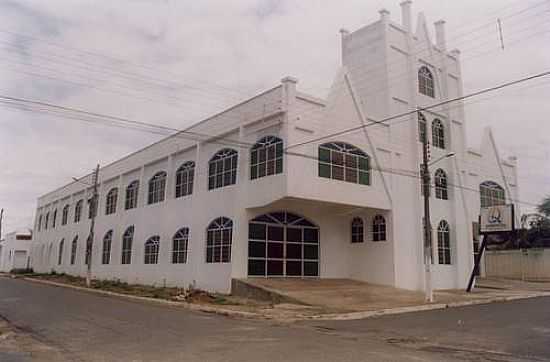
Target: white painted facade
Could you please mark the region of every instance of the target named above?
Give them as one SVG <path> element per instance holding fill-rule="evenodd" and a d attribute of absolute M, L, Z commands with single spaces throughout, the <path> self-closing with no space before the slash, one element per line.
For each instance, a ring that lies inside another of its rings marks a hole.
<path fill-rule="evenodd" d="M 342 30 L 342 65 L 327 99 L 321 100 L 298 91 L 296 80 L 287 76 L 278 86 L 187 129 L 100 169 L 100 194 L 92 261 L 93 276 L 98 278 L 119 279 L 132 283 L 187 286 L 194 283 L 199 288 L 228 292 L 232 278 L 249 277 L 249 222 L 256 217 L 270 212 L 283 211 L 302 216 L 319 228 L 318 276 L 322 278 L 350 278 L 408 289 L 423 289 L 422 206 L 419 175 L 422 148 L 416 113 L 384 121 L 389 117 L 432 105 L 462 95 L 462 80 L 459 51 L 446 51 L 443 22 L 436 23 L 436 43 L 431 42 L 424 16 L 420 14 L 416 31 L 412 31 L 410 1 L 402 2 L 402 24 L 393 23 L 387 11 L 381 11 L 380 20 L 352 33 Z M 463 103 L 456 102 L 423 111 L 431 140 L 431 123 L 436 117 L 442 121 L 445 134 L 445 149 L 431 146 L 432 161 L 453 151 L 457 156 L 444 159 L 433 166 L 432 175 L 439 167 L 446 172 L 448 183 L 448 200 L 437 199 L 432 192 L 431 203 L 435 262 L 433 270 L 435 288 L 464 288 L 473 265 L 472 222 L 477 221 L 480 205 L 480 182 L 493 181 L 505 188 L 508 202 L 517 198 L 516 161 L 500 158 L 490 130 L 486 130 L 480 150 L 467 149 Z M 78 275 L 85 275 L 84 247 L 90 229 L 86 203 L 81 222 L 74 223 L 75 202 L 90 196 L 90 190 L 76 181 L 38 198 L 35 229 L 36 243 L 33 253 L 33 266 L 36 271 L 55 271 Z M 357 147 L 370 157 L 370 186 L 319 177 L 319 146 L 328 142 L 343 142 Z M 264 136 L 276 136 L 284 141 L 282 173 L 251 180 L 251 147 Z M 231 261 L 224 263 L 206 263 L 207 226 L 219 216 L 232 219 Z M 224 147 L 238 151 L 237 177 L 234 185 L 208 190 L 209 160 Z M 193 193 L 187 196 L 175 198 L 175 172 L 186 160 L 195 162 Z M 159 171 L 167 172 L 165 201 L 147 205 L 147 182 Z M 189 228 L 187 263 L 172 264 L 172 237 L 182 227 Z M 450 264 L 438 264 L 437 228 L 441 220 L 447 220 L 450 237 Z M 435 94 L 433 98 L 419 93 L 418 69 L 426 65 L 434 75 Z M 144 264 L 144 242 L 154 234 L 160 237 L 158 264 Z M 134 226 L 131 264 L 121 264 L 122 235 L 129 226 Z M 138 206 L 125 211 L 125 189 L 134 179 L 140 182 Z M 351 222 L 357 216 L 365 222 L 364 242 L 351 243 Z M 373 220 L 377 214 L 386 220 L 386 241 L 373 241 Z M 102 238 L 109 230 L 113 230 L 109 264 L 102 264 Z M 112 188 L 118 188 L 118 203 L 114 214 L 106 215 L 106 195 Z M 70 264 L 71 242 L 78 235 L 75 264 Z M 68 223 L 61 226 L 62 208 L 69 204 Z M 58 247 L 64 238 L 62 261 L 58 264 Z M 335 136 L 330 134 L 354 127 L 357 131 Z M 57 210 L 57 227 L 51 227 L 53 211 Z M 44 229 L 45 216 L 48 212 L 50 225 Z M 91 183 L 90 174 L 81 181 Z"/>
<path fill-rule="evenodd" d="M 31 230 L 27 230 L 23 231 L 17 231 L 6 234 L 4 239 L 0 240 L 0 272 L 9 272 L 18 269 L 27 269 L 31 264 L 30 256 L 32 244 L 32 234 Z"/>

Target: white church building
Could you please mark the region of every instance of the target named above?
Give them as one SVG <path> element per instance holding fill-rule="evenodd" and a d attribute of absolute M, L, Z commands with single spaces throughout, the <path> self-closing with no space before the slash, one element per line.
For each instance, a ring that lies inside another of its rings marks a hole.
<path fill-rule="evenodd" d="M 480 149 L 471 149 L 466 146 L 464 104 L 460 101 L 432 106 L 463 95 L 460 51 L 447 49 L 444 21 L 435 22 L 435 40 L 422 13 L 412 28 L 411 1 L 403 1 L 401 23 L 392 20 L 387 10 L 380 10 L 380 20 L 352 32 L 341 30 L 342 65 L 326 100 L 300 92 L 297 79 L 286 77 L 276 86 L 195 125 L 99 169 L 99 200 L 92 257 L 93 278 L 118 279 L 131 283 L 195 287 L 229 293 L 232 279 L 251 278 L 345 278 L 415 290 L 424 289 L 423 210 L 420 175 L 422 152 L 421 134 L 428 132 L 432 164 L 431 221 L 433 232 L 433 286 L 438 289 L 464 288 L 473 266 L 476 229 L 480 206 L 516 200 L 518 191 L 515 158 L 502 159 L 489 129 L 485 132 Z M 67 184 L 38 198 L 31 265 L 38 273 L 54 271 L 84 276 L 86 272 L 86 241 L 90 230 L 89 206 L 91 174 L 79 181 Z"/>

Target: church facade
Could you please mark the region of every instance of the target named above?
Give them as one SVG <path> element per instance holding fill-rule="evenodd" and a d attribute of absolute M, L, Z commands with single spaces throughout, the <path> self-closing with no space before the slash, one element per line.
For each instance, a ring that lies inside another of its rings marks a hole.
<path fill-rule="evenodd" d="M 433 284 L 436 289 L 463 288 L 468 281 L 476 245 L 476 224 L 481 206 L 512 202 L 518 194 L 515 158 L 502 159 L 490 130 L 485 131 L 480 149 L 467 148 L 463 102 L 440 103 L 463 95 L 459 50 L 447 51 L 444 21 L 435 22 L 435 41 L 431 39 L 425 18 L 421 13 L 412 29 L 411 1 L 403 1 L 401 23 L 392 21 L 388 12 L 382 9 L 379 20 L 353 32 L 341 30 L 342 65 L 325 100 L 300 92 L 297 79 L 286 77 L 276 86 L 225 111 L 102 168 L 99 173 L 99 197 L 92 254 L 92 271 L 94 278 L 117 279 L 132 283 L 194 287 L 229 293 L 232 279 L 277 277 L 294 278 L 347 278 L 415 290 L 424 289 L 423 213 L 420 171 L 423 135 L 430 141 L 431 211 L 433 266 Z M 90 226 L 89 198 L 91 174 L 77 182 L 71 183 L 38 198 L 31 265 L 38 272 L 53 271 L 84 276 L 86 272 L 86 242 Z"/>

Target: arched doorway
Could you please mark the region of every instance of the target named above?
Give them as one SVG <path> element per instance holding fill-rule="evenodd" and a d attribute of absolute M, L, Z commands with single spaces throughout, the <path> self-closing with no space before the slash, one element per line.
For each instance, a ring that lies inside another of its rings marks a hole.
<path fill-rule="evenodd" d="M 319 228 L 305 218 L 286 212 L 275 212 L 256 217 L 249 222 L 248 276 L 286 277 L 319 277 Z"/>

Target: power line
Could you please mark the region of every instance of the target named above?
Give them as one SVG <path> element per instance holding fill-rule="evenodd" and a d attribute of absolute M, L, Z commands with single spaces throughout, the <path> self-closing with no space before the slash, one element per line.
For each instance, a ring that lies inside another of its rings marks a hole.
<path fill-rule="evenodd" d="M 0 95 L 0 99 L 4 99 L 12 101 L 28 102 L 33 105 L 46 106 L 53 107 L 61 111 L 68 111 L 75 112 L 82 115 L 88 115 L 106 118 L 113 121 L 123 123 L 122 128 L 128 128 L 128 124 L 135 123 L 130 120 L 119 117 L 110 116 L 94 112 L 85 111 L 38 101 L 27 100 L 15 97 L 4 96 Z M 418 178 L 415 171 L 410 170 L 390 169 L 378 167 L 372 167 L 373 170 L 396 175 Z M 294 152 L 288 152 L 288 146 L 285 152 L 287 155 L 307 158 L 318 161 L 318 157 Z M 139 125 L 145 125 L 149 127 L 156 127 L 169 132 L 175 129 L 142 122 L 134 122 Z M 494 90 L 515 84 L 522 80 L 516 80 L 496 87 L 488 88 Z M 453 187 L 475 192 L 480 192 L 477 190 L 458 185 L 448 184 Z M 204 136 L 208 136 L 217 140 L 212 143 L 218 143 L 225 138 L 205 134 L 195 133 Z M 249 149 L 252 144 L 238 141 L 234 142 L 239 142 L 236 146 Z M 515 202 L 531 206 L 536 206 L 535 204 L 519 200 L 514 200 Z M 538 75 L 522 78 L 523 81 L 541 76 L 546 73 L 541 73 Z M 189 131 L 183 131 L 177 130 L 176 137 Z M 149 132 L 155 132 L 155 129 L 136 129 Z M 475 96 L 487 92 L 486 90 L 475 92 Z M 473 97 L 474 93 L 468 96 Z M 77 116 L 72 118 L 80 119 Z"/>
<path fill-rule="evenodd" d="M 344 130 L 306 141 L 287 146 L 286 149 L 294 148 L 333 137 L 339 136 L 366 128 L 370 126 L 384 124 L 392 120 L 408 116 L 419 112 L 428 110 L 455 102 L 475 97 L 479 95 L 491 92 L 528 81 L 550 75 L 550 71 L 547 71 L 529 76 L 495 86 L 487 88 L 462 96 L 436 103 L 432 105 L 424 107 L 420 107 L 415 110 L 402 113 L 384 118 L 381 120 L 371 120 L 371 123 L 349 128 Z"/>

